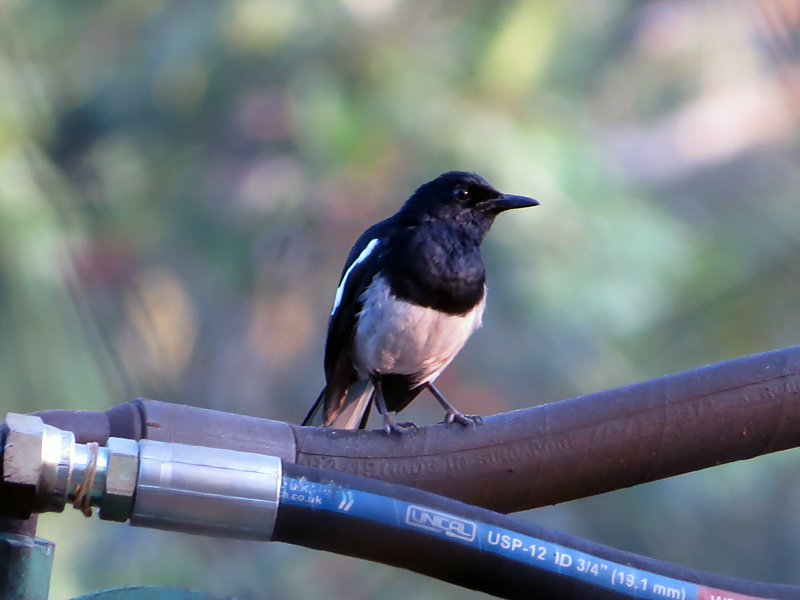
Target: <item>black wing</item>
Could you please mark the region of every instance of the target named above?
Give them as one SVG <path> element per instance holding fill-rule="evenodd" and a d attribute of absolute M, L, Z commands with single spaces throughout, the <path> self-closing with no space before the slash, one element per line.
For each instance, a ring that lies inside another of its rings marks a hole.
<path fill-rule="evenodd" d="M 392 220 L 388 219 L 371 227 L 359 238 L 351 250 L 341 276 L 331 316 L 329 320 L 324 363 L 326 387 L 318 401 L 323 403 L 324 423 L 329 423 L 343 407 L 348 387 L 359 378 L 352 363 L 351 352 L 358 314 L 361 310 L 361 296 L 380 270 L 382 259 L 385 253 L 388 233 Z"/>

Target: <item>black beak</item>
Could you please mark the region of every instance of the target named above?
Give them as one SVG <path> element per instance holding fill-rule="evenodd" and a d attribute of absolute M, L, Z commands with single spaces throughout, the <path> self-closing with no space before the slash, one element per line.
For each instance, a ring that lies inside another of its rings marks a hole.
<path fill-rule="evenodd" d="M 515 195 L 504 195 L 489 201 L 484 204 L 485 209 L 495 214 L 511 209 L 539 206 L 539 202 L 536 200 L 528 197 Z"/>

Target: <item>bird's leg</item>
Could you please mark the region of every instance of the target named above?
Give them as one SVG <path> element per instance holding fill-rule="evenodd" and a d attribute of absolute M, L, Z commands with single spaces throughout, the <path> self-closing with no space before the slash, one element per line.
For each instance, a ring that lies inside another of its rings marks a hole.
<path fill-rule="evenodd" d="M 442 406 L 446 412 L 444 423 L 449 424 L 453 422 L 457 422 L 465 427 L 471 425 L 476 426 L 482 424 L 483 420 L 480 415 L 465 415 L 461 413 L 450 404 L 432 383 L 427 383 L 427 387 L 433 395 Z"/>
<path fill-rule="evenodd" d="M 376 376 L 372 378 L 372 382 L 375 389 L 374 397 L 378 410 L 382 414 L 384 422 L 384 428 L 389 435 L 392 431 L 399 434 L 411 434 L 417 431 L 417 426 L 411 422 L 406 422 L 398 423 L 388 412 L 383 394 L 380 377 Z"/>

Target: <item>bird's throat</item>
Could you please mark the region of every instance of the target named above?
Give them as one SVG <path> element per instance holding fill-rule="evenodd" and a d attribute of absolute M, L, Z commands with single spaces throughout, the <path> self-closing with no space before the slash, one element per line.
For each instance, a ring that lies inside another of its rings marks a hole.
<path fill-rule="evenodd" d="M 403 252 L 390 249 L 386 260 L 394 267 L 387 270 L 392 288 L 399 298 L 424 307 L 432 308 L 453 315 L 465 314 L 483 299 L 486 275 L 478 241 L 458 229 L 441 227 L 427 227 L 414 231 L 402 246 Z"/>

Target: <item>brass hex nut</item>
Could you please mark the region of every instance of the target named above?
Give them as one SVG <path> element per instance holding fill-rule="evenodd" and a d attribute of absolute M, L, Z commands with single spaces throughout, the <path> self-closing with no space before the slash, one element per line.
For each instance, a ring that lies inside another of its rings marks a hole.
<path fill-rule="evenodd" d="M 44 423 L 38 417 L 13 413 L 8 413 L 4 422 L 5 436 L 3 451 L 2 480 L 0 499 L 0 515 L 12 518 L 25 519 L 31 516 L 37 488 L 42 474 L 44 434 Z"/>
<path fill-rule="evenodd" d="M 8 483 L 22 485 L 37 486 L 41 477 L 43 461 L 43 449 L 45 432 L 43 420 L 35 416 L 12 413 L 8 413 L 5 420 L 7 431 L 3 459 L 3 480 Z"/>
<path fill-rule="evenodd" d="M 6 489 L 4 493 L 33 493 L 29 500 L 33 512 L 61 512 L 65 505 L 70 475 L 72 455 L 75 445 L 73 433 L 44 424 L 40 418 L 32 415 L 8 413 L 4 425 L 6 432 L 3 453 L 3 484 Z"/>
<path fill-rule="evenodd" d="M 137 442 L 129 439 L 115 438 L 109 438 L 107 443 L 108 463 L 105 490 L 102 496 L 101 507 L 99 513 L 100 519 L 123 522 L 129 519 L 133 508 L 133 503 L 139 471 L 139 447 Z"/>

